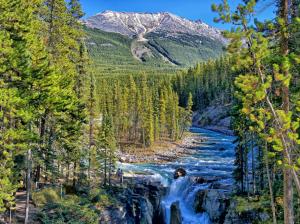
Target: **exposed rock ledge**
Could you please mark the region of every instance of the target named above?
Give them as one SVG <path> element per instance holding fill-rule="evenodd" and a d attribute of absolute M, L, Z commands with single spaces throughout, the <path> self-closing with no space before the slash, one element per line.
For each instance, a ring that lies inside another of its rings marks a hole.
<path fill-rule="evenodd" d="M 233 135 L 233 131 L 230 129 L 231 123 L 230 110 L 232 105 L 230 104 L 225 105 L 219 104 L 217 105 L 210 106 L 201 111 L 194 113 L 193 120 L 193 126 L 198 127 L 204 128 L 210 130 L 219 132 L 228 135 Z"/>

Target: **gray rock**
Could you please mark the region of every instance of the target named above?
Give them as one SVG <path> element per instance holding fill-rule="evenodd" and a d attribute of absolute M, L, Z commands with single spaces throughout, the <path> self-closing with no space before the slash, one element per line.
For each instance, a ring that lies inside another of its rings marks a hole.
<path fill-rule="evenodd" d="M 183 177 L 187 175 L 185 174 L 187 174 L 185 169 L 181 168 L 177 168 L 174 173 L 174 179 L 178 179 L 179 177 Z"/>
<path fill-rule="evenodd" d="M 216 177 L 212 176 L 213 177 L 204 177 L 206 178 L 202 177 L 192 177 L 192 181 L 199 184 L 212 183 L 216 182 L 216 181 L 220 180 L 220 177 Z"/>
<path fill-rule="evenodd" d="M 179 205 L 179 201 L 174 202 L 171 206 L 171 215 L 170 224 L 181 224 L 182 222 L 182 218 L 180 209 Z"/>
<path fill-rule="evenodd" d="M 212 223 L 223 223 L 229 204 L 229 199 L 223 190 L 212 189 L 208 189 L 206 190 L 202 190 L 197 193 L 196 196 L 194 204 L 195 210 L 198 212 L 207 212 L 209 216 Z"/>
<path fill-rule="evenodd" d="M 147 198 L 141 197 L 140 200 L 140 208 L 141 216 L 140 223 L 145 224 L 152 224 L 153 212 L 153 207 L 149 200 Z"/>

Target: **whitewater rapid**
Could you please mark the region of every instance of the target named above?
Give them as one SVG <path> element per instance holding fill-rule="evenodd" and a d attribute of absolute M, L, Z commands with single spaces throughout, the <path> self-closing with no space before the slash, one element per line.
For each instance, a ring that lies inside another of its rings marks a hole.
<path fill-rule="evenodd" d="M 170 224 L 170 208 L 173 203 L 178 201 L 182 217 L 182 224 L 210 224 L 209 216 L 205 213 L 196 213 L 194 210 L 194 205 L 195 197 L 198 191 L 208 188 L 210 184 L 198 184 L 192 181 L 192 177 L 198 177 L 218 179 L 217 182 L 223 185 L 233 185 L 233 181 L 232 172 L 234 168 L 234 150 L 235 146 L 233 142 L 235 137 L 200 128 L 191 128 L 190 131 L 195 134 L 200 135 L 205 141 L 195 148 L 195 153 L 187 157 L 181 158 L 173 162 L 162 164 L 128 164 L 122 163 L 118 165 L 126 172 L 143 172 L 149 174 L 147 177 L 151 181 L 159 181 L 165 186 L 169 187 L 169 193 L 162 199 L 162 205 L 165 210 L 165 223 Z M 184 168 L 187 172 L 187 176 L 174 180 L 173 178 L 174 170 L 180 167 Z"/>

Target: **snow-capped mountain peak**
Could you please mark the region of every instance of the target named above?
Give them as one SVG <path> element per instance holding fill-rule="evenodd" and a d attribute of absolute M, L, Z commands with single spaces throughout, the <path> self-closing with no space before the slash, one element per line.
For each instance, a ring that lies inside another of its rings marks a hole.
<path fill-rule="evenodd" d="M 177 36 L 181 34 L 188 34 L 193 35 L 204 36 L 224 42 L 224 38 L 223 38 L 219 29 L 213 28 L 199 20 L 197 21 L 192 21 L 167 12 L 153 13 L 120 12 L 110 11 L 108 10 L 88 18 L 84 22 L 87 27 L 99 29 L 104 31 L 109 32 L 119 33 L 130 37 L 143 36 L 148 33 L 160 33 L 162 32 L 171 35 Z"/>

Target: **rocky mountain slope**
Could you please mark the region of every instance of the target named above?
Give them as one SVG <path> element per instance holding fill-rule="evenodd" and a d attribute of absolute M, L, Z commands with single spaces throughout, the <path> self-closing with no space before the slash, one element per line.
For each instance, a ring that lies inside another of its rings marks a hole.
<path fill-rule="evenodd" d="M 221 31 L 206 24 L 200 21 L 193 21 L 168 13 L 131 13 L 107 11 L 88 18 L 83 22 L 88 29 L 97 30 L 115 35 L 121 35 L 131 40 L 129 50 L 133 58 L 144 63 L 151 63 L 154 61 L 158 61 L 168 65 L 177 66 L 190 66 L 201 60 L 206 60 L 217 57 L 223 53 L 223 48 L 226 41 L 222 36 Z M 100 48 L 104 49 L 108 48 L 112 49 L 118 45 L 103 39 Z M 97 42 L 90 38 L 89 43 L 95 44 Z M 99 43 L 99 36 L 97 38 Z"/>

